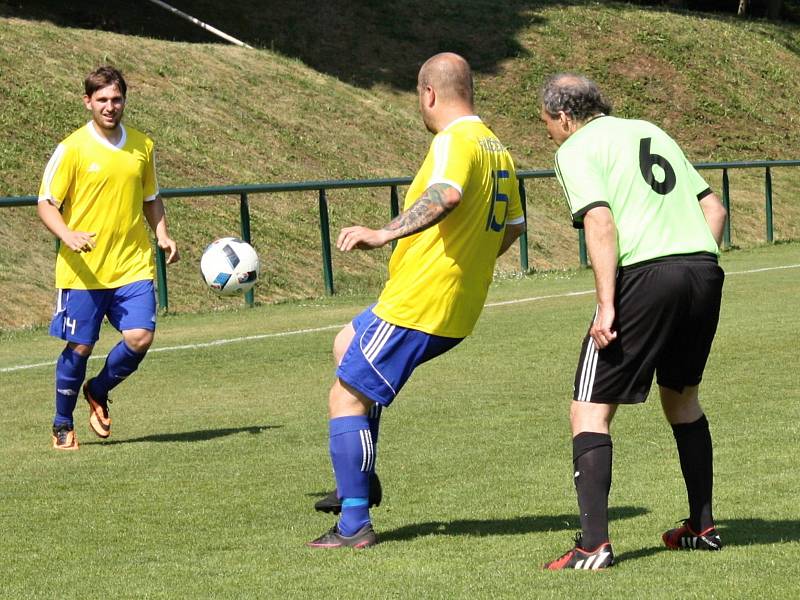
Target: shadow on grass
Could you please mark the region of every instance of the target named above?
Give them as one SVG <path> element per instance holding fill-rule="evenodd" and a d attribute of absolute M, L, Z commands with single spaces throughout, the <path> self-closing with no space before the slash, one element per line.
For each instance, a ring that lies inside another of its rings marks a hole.
<path fill-rule="evenodd" d="M 419 537 L 434 535 L 445 535 L 450 536 L 465 535 L 469 536 L 514 535 L 541 532 L 581 529 L 578 518 L 575 514 L 562 514 L 560 515 L 547 515 L 525 516 L 507 519 L 473 520 L 456 520 L 448 522 L 438 521 L 404 526 L 393 530 L 381 531 L 380 538 L 382 542 L 410 540 Z M 628 519 L 646 514 L 648 510 L 642 507 L 624 506 L 609 509 L 609 520 Z"/>
<path fill-rule="evenodd" d="M 214 429 L 172 433 L 154 434 L 135 438 L 88 442 L 87 445 L 95 444 L 108 445 L 149 442 L 192 442 L 205 441 L 237 434 L 242 433 L 259 434 L 269 429 L 276 429 L 283 426 L 266 426 L 255 426 L 234 428 Z"/>
<path fill-rule="evenodd" d="M 718 522 L 717 527 L 723 542 L 727 546 L 744 546 L 762 544 L 770 544 L 800 541 L 800 520 L 787 520 L 783 519 L 771 520 L 756 518 L 743 518 L 741 519 L 725 519 Z"/>
<path fill-rule="evenodd" d="M 717 522 L 717 529 L 725 546 L 730 547 L 795 542 L 800 541 L 800 520 L 768 520 L 756 518 L 723 520 Z M 648 557 L 669 550 L 661 545 L 621 553 L 614 558 L 617 563 L 624 561 Z"/>

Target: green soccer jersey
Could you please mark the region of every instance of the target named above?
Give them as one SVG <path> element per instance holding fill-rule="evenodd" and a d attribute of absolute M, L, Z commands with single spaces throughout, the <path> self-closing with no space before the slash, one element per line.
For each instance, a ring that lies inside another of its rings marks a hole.
<path fill-rule="evenodd" d="M 611 211 L 617 228 L 618 248 L 618 265 L 623 266 L 665 256 L 705 252 L 719 254 L 719 250 L 705 219 L 699 201 L 711 192 L 708 185 L 688 161 L 675 141 L 657 126 L 645 121 L 602 116 L 590 121 L 568 138 L 559 148 L 555 157 L 556 174 L 564 190 L 576 228 L 582 228 L 585 213 L 596 206 L 607 206 Z"/>

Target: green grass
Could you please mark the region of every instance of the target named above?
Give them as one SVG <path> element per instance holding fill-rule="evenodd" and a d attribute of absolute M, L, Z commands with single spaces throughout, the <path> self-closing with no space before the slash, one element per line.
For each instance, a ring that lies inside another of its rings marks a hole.
<path fill-rule="evenodd" d="M 571 473 L 567 409 L 578 345 L 593 308 L 592 294 L 564 295 L 593 289 L 589 271 L 554 272 L 496 282 L 474 335 L 453 351 L 420 368 L 383 419 L 378 466 L 385 489 L 384 505 L 372 512 L 382 543 L 366 552 L 312 551 L 302 546 L 333 523 L 310 507 L 331 485 L 324 406 L 332 376 L 330 346 L 336 330 L 371 299 L 351 297 L 161 318 L 155 348 L 138 373 L 114 393 L 112 439 L 103 443 L 89 433 L 82 404 L 77 412 L 80 452 L 59 454 L 50 449 L 48 427 L 52 412 L 52 366 L 0 372 L 4 403 L 0 424 L 0 521 L 3 533 L 0 594 L 4 598 L 108 597 L 121 598 L 513 598 L 676 597 L 783 597 L 800 575 L 800 524 L 796 509 L 798 420 L 796 366 L 800 248 L 797 243 L 725 253 L 723 261 L 727 274 L 720 327 L 701 392 L 716 444 L 715 512 L 727 548 L 715 555 L 662 551 L 658 535 L 687 513 L 674 443 L 654 397 L 643 406 L 621 408 L 616 421 L 611 533 L 620 564 L 608 573 L 542 573 L 538 565 L 566 550 L 578 525 Z M 0 369 L 54 360 L 62 344 L 41 329 L 0 334 Z M 169 350 L 174 346 L 258 335 L 263 337 L 219 345 Z M 105 329 L 96 353 L 105 353 L 118 337 Z M 269 335 L 314 328 L 323 330 L 287 335 Z M 793 268 L 746 272 L 790 264 Z"/>

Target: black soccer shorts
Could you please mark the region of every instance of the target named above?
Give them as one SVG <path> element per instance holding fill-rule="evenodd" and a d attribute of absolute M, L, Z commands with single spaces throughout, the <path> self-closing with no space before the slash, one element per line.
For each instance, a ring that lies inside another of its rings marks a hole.
<path fill-rule="evenodd" d="M 646 400 L 655 372 L 658 385 L 680 392 L 687 386 L 698 385 L 701 381 L 718 323 L 724 274 L 713 254 L 701 253 L 688 255 L 675 255 L 619 268 L 616 285 L 615 328 L 618 338 L 604 349 L 598 351 L 588 333 L 583 342 L 574 382 L 573 400 L 600 403 L 640 403 Z"/>

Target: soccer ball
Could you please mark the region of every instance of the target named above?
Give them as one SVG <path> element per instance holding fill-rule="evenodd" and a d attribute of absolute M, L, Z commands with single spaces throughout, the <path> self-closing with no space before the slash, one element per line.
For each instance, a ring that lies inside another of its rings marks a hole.
<path fill-rule="evenodd" d="M 214 241 L 206 247 L 201 258 L 200 265 L 203 278 L 212 291 L 221 295 L 231 295 L 249 290 L 256 284 L 259 274 L 259 258 L 253 247 L 240 239 L 231 237 L 225 237 Z"/>

